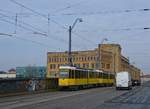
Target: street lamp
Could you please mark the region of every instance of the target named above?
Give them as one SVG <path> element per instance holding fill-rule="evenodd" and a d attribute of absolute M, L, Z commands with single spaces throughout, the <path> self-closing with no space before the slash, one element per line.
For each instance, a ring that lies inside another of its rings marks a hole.
<path fill-rule="evenodd" d="M 72 65 L 72 61 L 71 50 L 72 42 L 71 44 L 72 40 L 71 39 L 72 31 L 75 26 L 77 22 L 83 22 L 82 18 L 77 18 L 71 27 L 70 25 L 69 28 L 69 44 L 68 57 L 68 62 L 71 67 Z"/>
<path fill-rule="evenodd" d="M 98 55 L 97 64 L 96 68 L 99 69 L 103 68 L 102 67 L 101 64 L 101 56 L 102 58 L 101 54 L 102 56 L 101 51 L 101 45 L 105 42 L 103 41 L 108 41 L 108 39 L 107 38 L 103 38 L 98 46 Z"/>

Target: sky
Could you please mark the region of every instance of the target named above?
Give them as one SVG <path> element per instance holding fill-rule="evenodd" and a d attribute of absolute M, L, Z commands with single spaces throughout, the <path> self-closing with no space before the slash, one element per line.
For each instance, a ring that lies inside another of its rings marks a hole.
<path fill-rule="evenodd" d="M 150 11 L 143 11 L 143 9 L 150 9 L 150 0 L 0 0 L 0 33 L 10 34 L 8 35 L 0 35 L 0 70 L 7 70 L 18 66 L 37 65 L 35 66 L 46 65 L 47 61 L 47 52 L 56 51 L 68 51 L 68 27 L 72 25 L 77 18 L 82 18 L 83 22 L 78 22 L 73 29 L 72 40 L 72 50 L 84 50 L 95 49 L 104 37 L 108 39 L 108 41 L 104 43 L 117 43 L 121 45 L 122 49 L 122 54 L 127 57 L 129 57 L 131 63 L 140 68 L 146 73 L 150 72 L 150 46 L 149 48 L 150 42 L 150 30 L 142 29 L 150 26 Z"/>

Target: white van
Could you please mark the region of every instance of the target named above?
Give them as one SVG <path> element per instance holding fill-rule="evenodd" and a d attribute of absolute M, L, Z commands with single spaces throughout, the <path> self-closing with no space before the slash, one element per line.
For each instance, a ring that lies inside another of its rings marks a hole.
<path fill-rule="evenodd" d="M 123 71 L 125 72 L 120 72 L 116 73 L 116 87 L 117 91 L 119 89 L 132 89 L 132 85 L 131 76 L 129 72 Z"/>

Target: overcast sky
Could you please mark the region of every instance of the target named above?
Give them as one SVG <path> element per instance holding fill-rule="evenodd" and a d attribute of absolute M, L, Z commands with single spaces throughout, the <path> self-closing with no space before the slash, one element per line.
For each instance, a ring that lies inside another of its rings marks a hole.
<path fill-rule="evenodd" d="M 74 33 L 72 34 L 73 42 L 73 50 L 85 50 L 92 49 L 96 48 L 98 43 L 100 43 L 103 38 L 108 38 L 109 41 L 104 43 L 117 43 L 121 45 L 123 55 L 130 58 L 130 62 L 141 68 L 145 72 L 150 72 L 150 46 L 150 30 L 145 30 L 142 28 L 150 27 L 150 11 L 142 11 L 142 9 L 150 9 L 150 0 L 17 0 L 15 1 L 33 10 L 31 11 L 26 9 L 22 6 L 16 4 L 10 0 L 0 0 L 0 33 L 4 33 L 12 35 L 11 37 L 9 36 L 0 35 L 0 70 L 7 70 L 10 68 L 15 68 L 16 66 L 37 65 L 46 65 L 47 61 L 47 52 L 52 51 L 64 51 L 68 50 L 68 31 L 67 29 L 69 25 L 72 25 L 76 18 L 83 18 L 83 23 L 77 23 L 74 29 Z M 16 17 L 17 12 L 17 27 L 15 21 Z M 50 20 L 48 24 L 48 13 Z M 48 34 L 48 37 L 44 35 L 44 34 Z M 35 11 L 39 13 L 31 12 Z"/>

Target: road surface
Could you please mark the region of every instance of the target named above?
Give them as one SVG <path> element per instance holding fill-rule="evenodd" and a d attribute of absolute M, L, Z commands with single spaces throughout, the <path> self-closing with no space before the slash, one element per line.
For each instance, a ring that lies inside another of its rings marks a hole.
<path fill-rule="evenodd" d="M 126 90 L 116 91 L 114 87 L 110 87 L 89 89 L 77 91 L 62 91 L 45 93 L 29 95 L 16 96 L 10 97 L 0 98 L 0 109 L 150 109 L 150 86 L 148 83 L 143 86 L 137 87 L 132 90 L 128 91 Z"/>

